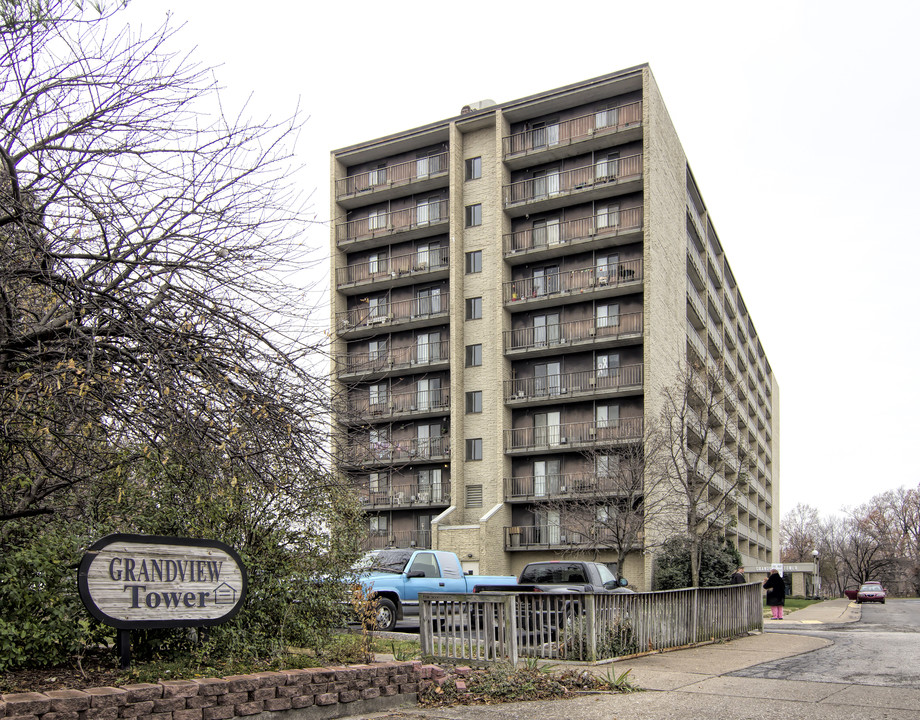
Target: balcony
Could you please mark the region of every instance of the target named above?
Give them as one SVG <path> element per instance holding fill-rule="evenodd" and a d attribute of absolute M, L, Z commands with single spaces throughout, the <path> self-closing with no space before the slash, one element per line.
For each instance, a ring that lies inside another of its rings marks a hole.
<path fill-rule="evenodd" d="M 687 333 L 688 343 L 690 347 L 697 356 L 698 361 L 703 361 L 706 357 L 706 350 L 704 344 L 699 335 L 696 329 L 688 319 L 687 322 Z"/>
<path fill-rule="evenodd" d="M 604 160 L 569 170 L 548 172 L 544 175 L 514 182 L 503 187 L 503 202 L 505 210 L 512 215 L 522 215 L 556 208 L 571 204 L 572 198 L 577 197 L 580 202 L 638 191 L 642 189 L 643 157 L 642 153 L 616 159 Z"/>
<path fill-rule="evenodd" d="M 336 356 L 337 373 L 342 381 L 350 376 L 367 380 L 385 376 L 390 373 L 418 370 L 427 372 L 449 368 L 449 340 L 442 340 L 437 342 L 398 346 L 382 351 L 346 353 Z"/>
<path fill-rule="evenodd" d="M 504 494 L 506 502 L 535 502 L 562 499 L 573 499 L 589 497 L 608 497 L 636 490 L 628 480 L 621 477 L 602 477 L 591 471 L 534 477 L 530 476 L 504 478 Z"/>
<path fill-rule="evenodd" d="M 559 323 L 552 325 L 519 328 L 504 332 L 504 346 L 506 355 L 531 354 L 535 356 L 557 354 L 564 349 L 592 344 L 610 345 L 621 344 L 641 338 L 643 330 L 643 312 L 635 312 L 614 316 L 589 318 Z"/>
<path fill-rule="evenodd" d="M 558 525 L 536 525 L 534 526 L 506 526 L 504 530 L 505 550 L 530 550 L 581 547 L 595 548 L 599 546 L 614 546 L 615 540 L 611 529 L 599 524 L 595 531 L 588 534 Z"/>
<path fill-rule="evenodd" d="M 359 501 L 364 509 L 399 509 L 450 506 L 450 482 L 442 482 L 433 484 L 399 484 L 383 487 L 378 486 L 372 488 L 369 483 L 365 483 L 355 488 Z"/>
<path fill-rule="evenodd" d="M 506 163 L 512 170 L 534 162 L 544 162 L 611 146 L 613 140 L 618 143 L 630 142 L 641 138 L 642 114 L 642 102 L 638 101 L 618 107 L 595 112 L 560 122 L 519 132 L 503 138 L 503 156 Z"/>
<path fill-rule="evenodd" d="M 449 313 L 449 292 L 445 291 L 438 294 L 397 301 L 379 303 L 375 305 L 362 304 L 350 310 L 336 313 L 336 323 L 340 334 L 347 337 L 355 337 L 372 335 L 389 328 L 408 329 L 444 323 Z"/>
<path fill-rule="evenodd" d="M 372 290 L 378 288 L 403 286 L 419 282 L 429 282 L 434 280 L 445 279 L 449 276 L 449 250 L 446 246 L 433 249 L 426 249 L 390 257 L 381 257 L 355 264 L 337 268 L 336 273 L 337 290 L 350 294 Z"/>
<path fill-rule="evenodd" d="M 590 292 L 592 297 L 609 297 L 634 292 L 642 286 L 642 259 L 635 259 L 598 267 L 593 266 L 546 275 L 509 281 L 503 284 L 503 302 L 512 312 L 559 304 L 560 299 L 569 297 L 584 300 L 583 294 Z"/>
<path fill-rule="evenodd" d="M 504 255 L 513 264 L 536 261 L 569 254 L 581 244 L 596 243 L 598 248 L 619 245 L 634 241 L 643 228 L 643 207 L 628 207 L 601 217 L 600 221 L 594 216 L 530 228 L 503 235 Z"/>
<path fill-rule="evenodd" d="M 706 307 L 697 289 L 689 277 L 686 280 L 688 304 L 692 310 L 692 315 L 688 316 L 691 323 L 695 328 L 704 329 L 707 319 Z"/>
<path fill-rule="evenodd" d="M 360 396 L 349 397 L 346 404 L 345 416 L 355 422 L 383 422 L 402 417 L 421 417 L 449 413 L 450 405 L 450 388 L 446 386 L 437 389 L 429 390 L 415 390 L 371 396 L 366 389 Z"/>
<path fill-rule="evenodd" d="M 430 530 L 396 531 L 370 531 L 363 545 L 365 550 L 375 550 L 391 548 L 412 548 L 429 549 L 431 545 L 431 534 Z"/>
<path fill-rule="evenodd" d="M 336 180 L 336 199 L 342 207 L 350 208 L 373 202 L 378 202 L 409 193 L 420 193 L 447 186 L 448 176 L 448 153 L 445 152 L 397 164 L 373 169 Z"/>
<path fill-rule="evenodd" d="M 533 452 L 561 452 L 571 450 L 581 450 L 587 447 L 603 446 L 633 442 L 642 438 L 644 424 L 642 417 L 603 421 L 588 421 L 565 423 L 541 427 L 529 427 L 508 429 L 504 430 L 505 454 L 525 454 Z"/>
<path fill-rule="evenodd" d="M 388 244 L 396 237 L 400 241 L 424 237 L 446 232 L 448 224 L 448 201 L 445 199 L 414 207 L 410 207 L 352 220 L 336 225 L 336 240 L 339 247 L 373 248 Z"/>
<path fill-rule="evenodd" d="M 519 378 L 504 381 L 504 392 L 505 402 L 512 406 L 526 405 L 536 403 L 541 405 L 563 403 L 583 397 L 608 397 L 641 393 L 643 385 L 643 364 L 636 364 L 622 367 L 586 370 L 539 377 Z"/>
<path fill-rule="evenodd" d="M 687 192 L 687 206 L 697 237 L 704 238 L 706 234 L 702 231 L 705 226 L 695 201 L 688 187 Z"/>
<path fill-rule="evenodd" d="M 429 462 L 444 462 L 450 459 L 450 447 L 449 438 L 445 436 L 436 438 L 408 438 L 400 440 L 357 443 L 351 443 L 345 449 L 343 460 L 346 464 L 353 466 L 383 466 L 412 463 Z"/>

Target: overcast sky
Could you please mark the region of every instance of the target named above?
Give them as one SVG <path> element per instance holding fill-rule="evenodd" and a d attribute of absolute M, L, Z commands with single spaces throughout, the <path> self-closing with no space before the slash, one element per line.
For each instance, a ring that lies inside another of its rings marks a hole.
<path fill-rule="evenodd" d="M 920 260 L 920 181 L 919 2 L 737 2 L 622 0 L 567 2 L 300 2 L 272 0 L 134 0 L 129 16 L 152 29 L 171 10 L 184 45 L 197 47 L 200 61 L 214 65 L 232 103 L 252 94 L 252 115 L 284 117 L 298 104 L 309 117 L 297 151 L 306 168 L 299 181 L 313 195 L 318 224 L 304 240 L 324 254 L 328 245 L 329 150 L 454 116 L 464 104 L 486 98 L 503 102 L 647 62 L 652 68 L 780 387 L 780 461 L 782 513 L 802 501 L 828 514 L 866 501 L 875 493 L 920 481 L 915 454 L 920 441 L 918 359 Z M 327 283 L 327 265 L 318 278 Z"/>

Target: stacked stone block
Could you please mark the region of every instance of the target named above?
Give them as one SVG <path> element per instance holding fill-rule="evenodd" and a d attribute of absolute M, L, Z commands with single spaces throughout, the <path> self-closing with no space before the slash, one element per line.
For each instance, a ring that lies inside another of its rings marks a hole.
<path fill-rule="evenodd" d="M 277 720 L 283 720 L 285 712 L 405 695 L 407 701 L 413 701 L 417 692 L 445 674 L 442 669 L 415 661 L 341 667 L 313 668 L 189 680 L 171 680 L 112 687 L 5 694 L 0 696 L 0 720 L 228 720 L 266 713 L 281 713 Z"/>

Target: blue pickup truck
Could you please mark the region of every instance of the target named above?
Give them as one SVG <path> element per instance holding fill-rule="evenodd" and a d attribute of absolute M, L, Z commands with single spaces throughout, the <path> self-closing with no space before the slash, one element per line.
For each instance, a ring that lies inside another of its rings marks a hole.
<path fill-rule="evenodd" d="M 419 611 L 418 593 L 472 593 L 476 585 L 511 586 L 517 584 L 517 578 L 510 576 L 477 576 L 464 574 L 458 556 L 452 552 L 430 550 L 388 549 L 369 552 L 362 563 L 360 579 L 371 597 L 377 599 L 377 617 L 376 626 L 378 630 L 391 630 L 400 619 L 407 615 L 417 615 Z"/>

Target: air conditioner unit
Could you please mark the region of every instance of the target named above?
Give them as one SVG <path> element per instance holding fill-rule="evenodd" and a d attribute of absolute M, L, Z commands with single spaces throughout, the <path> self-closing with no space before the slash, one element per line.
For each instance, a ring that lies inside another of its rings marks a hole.
<path fill-rule="evenodd" d="M 566 492 L 567 490 L 566 485 L 565 487 L 564 485 L 559 488 L 560 492 Z"/>
<path fill-rule="evenodd" d="M 592 427 L 588 429 L 589 438 L 590 437 L 595 437 L 597 433 L 597 429 L 593 427 Z"/>
<path fill-rule="evenodd" d="M 559 440 L 559 444 L 565 444 L 568 442 L 566 437 L 560 437 Z"/>
<path fill-rule="evenodd" d="M 517 398 L 522 398 L 526 395 L 525 394 L 523 390 L 518 390 L 516 394 Z"/>
<path fill-rule="evenodd" d="M 596 378 L 594 377 L 589 377 L 588 382 L 589 387 L 594 387 L 596 384 Z"/>
<path fill-rule="evenodd" d="M 592 337 L 596 335 L 596 328 L 590 328 L 588 332 L 588 335 Z"/>

